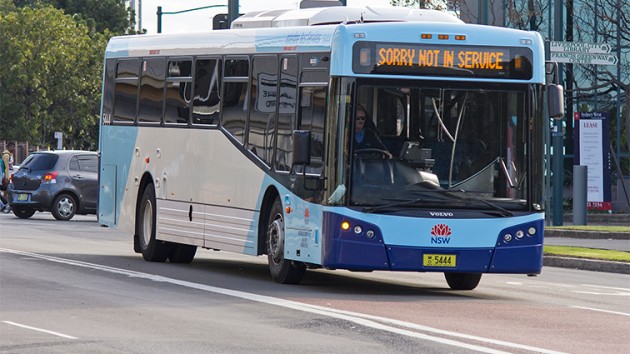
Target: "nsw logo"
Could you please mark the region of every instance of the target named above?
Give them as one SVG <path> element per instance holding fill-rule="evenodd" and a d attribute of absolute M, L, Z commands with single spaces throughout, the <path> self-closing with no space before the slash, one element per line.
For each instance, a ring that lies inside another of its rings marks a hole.
<path fill-rule="evenodd" d="M 437 224 L 432 227 L 431 233 L 433 236 L 431 239 L 431 243 L 434 244 L 448 244 L 450 241 L 451 229 L 448 225 L 444 224 Z"/>

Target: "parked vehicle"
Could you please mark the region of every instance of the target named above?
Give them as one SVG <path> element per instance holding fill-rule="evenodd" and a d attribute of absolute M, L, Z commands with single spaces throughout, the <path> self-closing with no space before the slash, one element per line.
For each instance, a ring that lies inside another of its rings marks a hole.
<path fill-rule="evenodd" d="M 96 152 L 73 150 L 36 152 L 28 156 L 13 174 L 11 183 L 8 188 L 8 200 L 14 214 L 20 218 L 29 218 L 37 211 L 50 211 L 57 220 L 69 220 L 76 214 L 96 214 L 96 209 L 98 194 L 98 156 Z"/>

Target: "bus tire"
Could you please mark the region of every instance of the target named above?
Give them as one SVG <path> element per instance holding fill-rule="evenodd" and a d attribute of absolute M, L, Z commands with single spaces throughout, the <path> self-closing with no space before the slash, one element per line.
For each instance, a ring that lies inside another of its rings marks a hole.
<path fill-rule="evenodd" d="M 167 242 L 156 240 L 156 206 L 155 193 L 152 185 L 148 184 L 144 190 L 138 210 L 137 220 L 138 226 L 138 241 L 143 258 L 147 261 L 154 262 L 165 262 L 169 255 L 169 245 Z"/>
<path fill-rule="evenodd" d="M 303 263 L 285 259 L 284 256 L 284 219 L 281 201 L 277 197 L 271 209 L 267 225 L 266 244 L 267 242 L 267 253 L 270 272 L 273 279 L 277 282 L 283 284 L 298 284 L 302 279 L 306 271 L 306 267 Z"/>
<path fill-rule="evenodd" d="M 191 263 L 196 253 L 197 247 L 192 245 L 188 245 L 176 243 L 177 244 L 172 244 L 168 259 L 172 263 Z"/>
<path fill-rule="evenodd" d="M 472 290 L 476 288 L 480 281 L 482 274 L 480 273 L 444 273 L 447 282 L 449 286 L 452 290 Z"/>

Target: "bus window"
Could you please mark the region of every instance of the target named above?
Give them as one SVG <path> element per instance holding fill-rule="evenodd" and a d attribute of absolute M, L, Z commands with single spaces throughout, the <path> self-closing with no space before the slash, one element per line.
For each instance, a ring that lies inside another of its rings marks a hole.
<path fill-rule="evenodd" d="M 116 71 L 114 109 L 114 122 L 124 122 L 131 123 L 135 122 L 136 110 L 139 59 L 132 59 L 130 60 L 122 60 L 118 62 Z"/>
<path fill-rule="evenodd" d="M 254 57 L 252 68 L 252 77 L 250 93 L 250 112 L 248 130 L 248 148 L 264 161 L 270 163 L 273 150 L 273 138 L 275 130 L 275 120 L 277 93 L 278 64 L 277 57 Z"/>
<path fill-rule="evenodd" d="M 115 87 L 115 81 L 116 63 L 115 59 L 106 59 L 106 66 L 104 75 L 103 96 L 102 110 L 103 118 L 103 124 L 107 124 L 111 123 L 110 119 L 113 112 L 113 106 Z"/>
<path fill-rule="evenodd" d="M 187 124 L 190 111 L 189 104 L 191 96 L 192 72 L 192 60 L 169 60 L 168 67 L 166 98 L 166 105 L 164 115 L 164 119 L 165 123 L 176 124 Z"/>
<path fill-rule="evenodd" d="M 162 115 L 163 92 L 165 76 L 165 67 L 163 58 L 151 58 L 143 61 L 142 65 L 140 89 L 138 120 L 140 122 L 160 123 Z"/>
<path fill-rule="evenodd" d="M 220 108 L 220 94 L 221 60 L 213 59 L 202 59 L 195 62 L 195 72 L 194 93 L 192 117 L 193 124 L 202 124 L 217 125 Z"/>
<path fill-rule="evenodd" d="M 225 62 L 224 81 L 224 92 L 222 102 L 222 119 L 221 124 L 223 128 L 238 140 L 241 144 L 244 143 L 244 134 L 247 117 L 248 101 L 248 90 L 247 92 L 249 69 L 249 63 L 248 59 L 232 59 L 228 58 Z"/>
<path fill-rule="evenodd" d="M 278 132 L 276 142 L 276 171 L 282 171 L 289 172 L 291 167 L 292 155 L 293 148 L 292 143 L 292 132 L 295 126 L 297 90 L 297 78 L 298 62 L 296 56 L 284 56 L 281 61 L 281 73 L 280 92 L 278 112 Z"/>
<path fill-rule="evenodd" d="M 326 91 L 327 87 L 321 86 L 313 87 L 302 87 L 300 91 L 299 120 L 299 130 L 309 130 L 311 133 L 311 145 L 310 149 L 311 155 L 311 163 L 307 168 L 307 172 L 317 174 L 321 173 L 323 166 L 323 159 L 324 127 L 324 123 L 326 108 Z"/>

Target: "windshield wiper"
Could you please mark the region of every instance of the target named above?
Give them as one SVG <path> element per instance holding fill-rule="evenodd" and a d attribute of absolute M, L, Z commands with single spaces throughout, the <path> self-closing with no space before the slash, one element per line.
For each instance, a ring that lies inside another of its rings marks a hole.
<path fill-rule="evenodd" d="M 513 216 L 513 213 L 508 210 L 486 200 L 480 198 L 462 189 L 457 190 L 437 189 L 432 190 L 418 191 L 418 193 L 431 193 L 435 192 L 440 193 L 449 193 L 458 192 L 462 193 L 471 199 L 485 204 L 495 210 L 499 212 L 502 216 L 507 217 Z M 425 197 L 419 197 L 421 198 L 410 199 L 412 200 L 392 199 L 387 200 L 397 200 L 397 202 L 388 204 L 364 208 L 362 212 L 370 213 L 381 210 L 413 204 L 425 201 Z"/>
<path fill-rule="evenodd" d="M 462 189 L 458 189 L 460 190 L 448 190 L 451 191 L 457 191 L 462 193 L 474 200 L 483 203 L 500 212 L 502 216 L 509 217 L 513 216 L 513 213 L 509 211 L 508 210 L 488 201 L 478 197 Z"/>
<path fill-rule="evenodd" d="M 377 211 L 394 207 L 398 207 L 416 203 L 424 201 L 426 199 L 423 197 L 419 198 L 416 198 L 411 200 L 403 199 L 395 199 L 389 198 L 386 200 L 396 200 L 396 202 L 388 204 L 369 207 L 365 207 L 362 211 L 366 213 L 371 213 Z"/>

